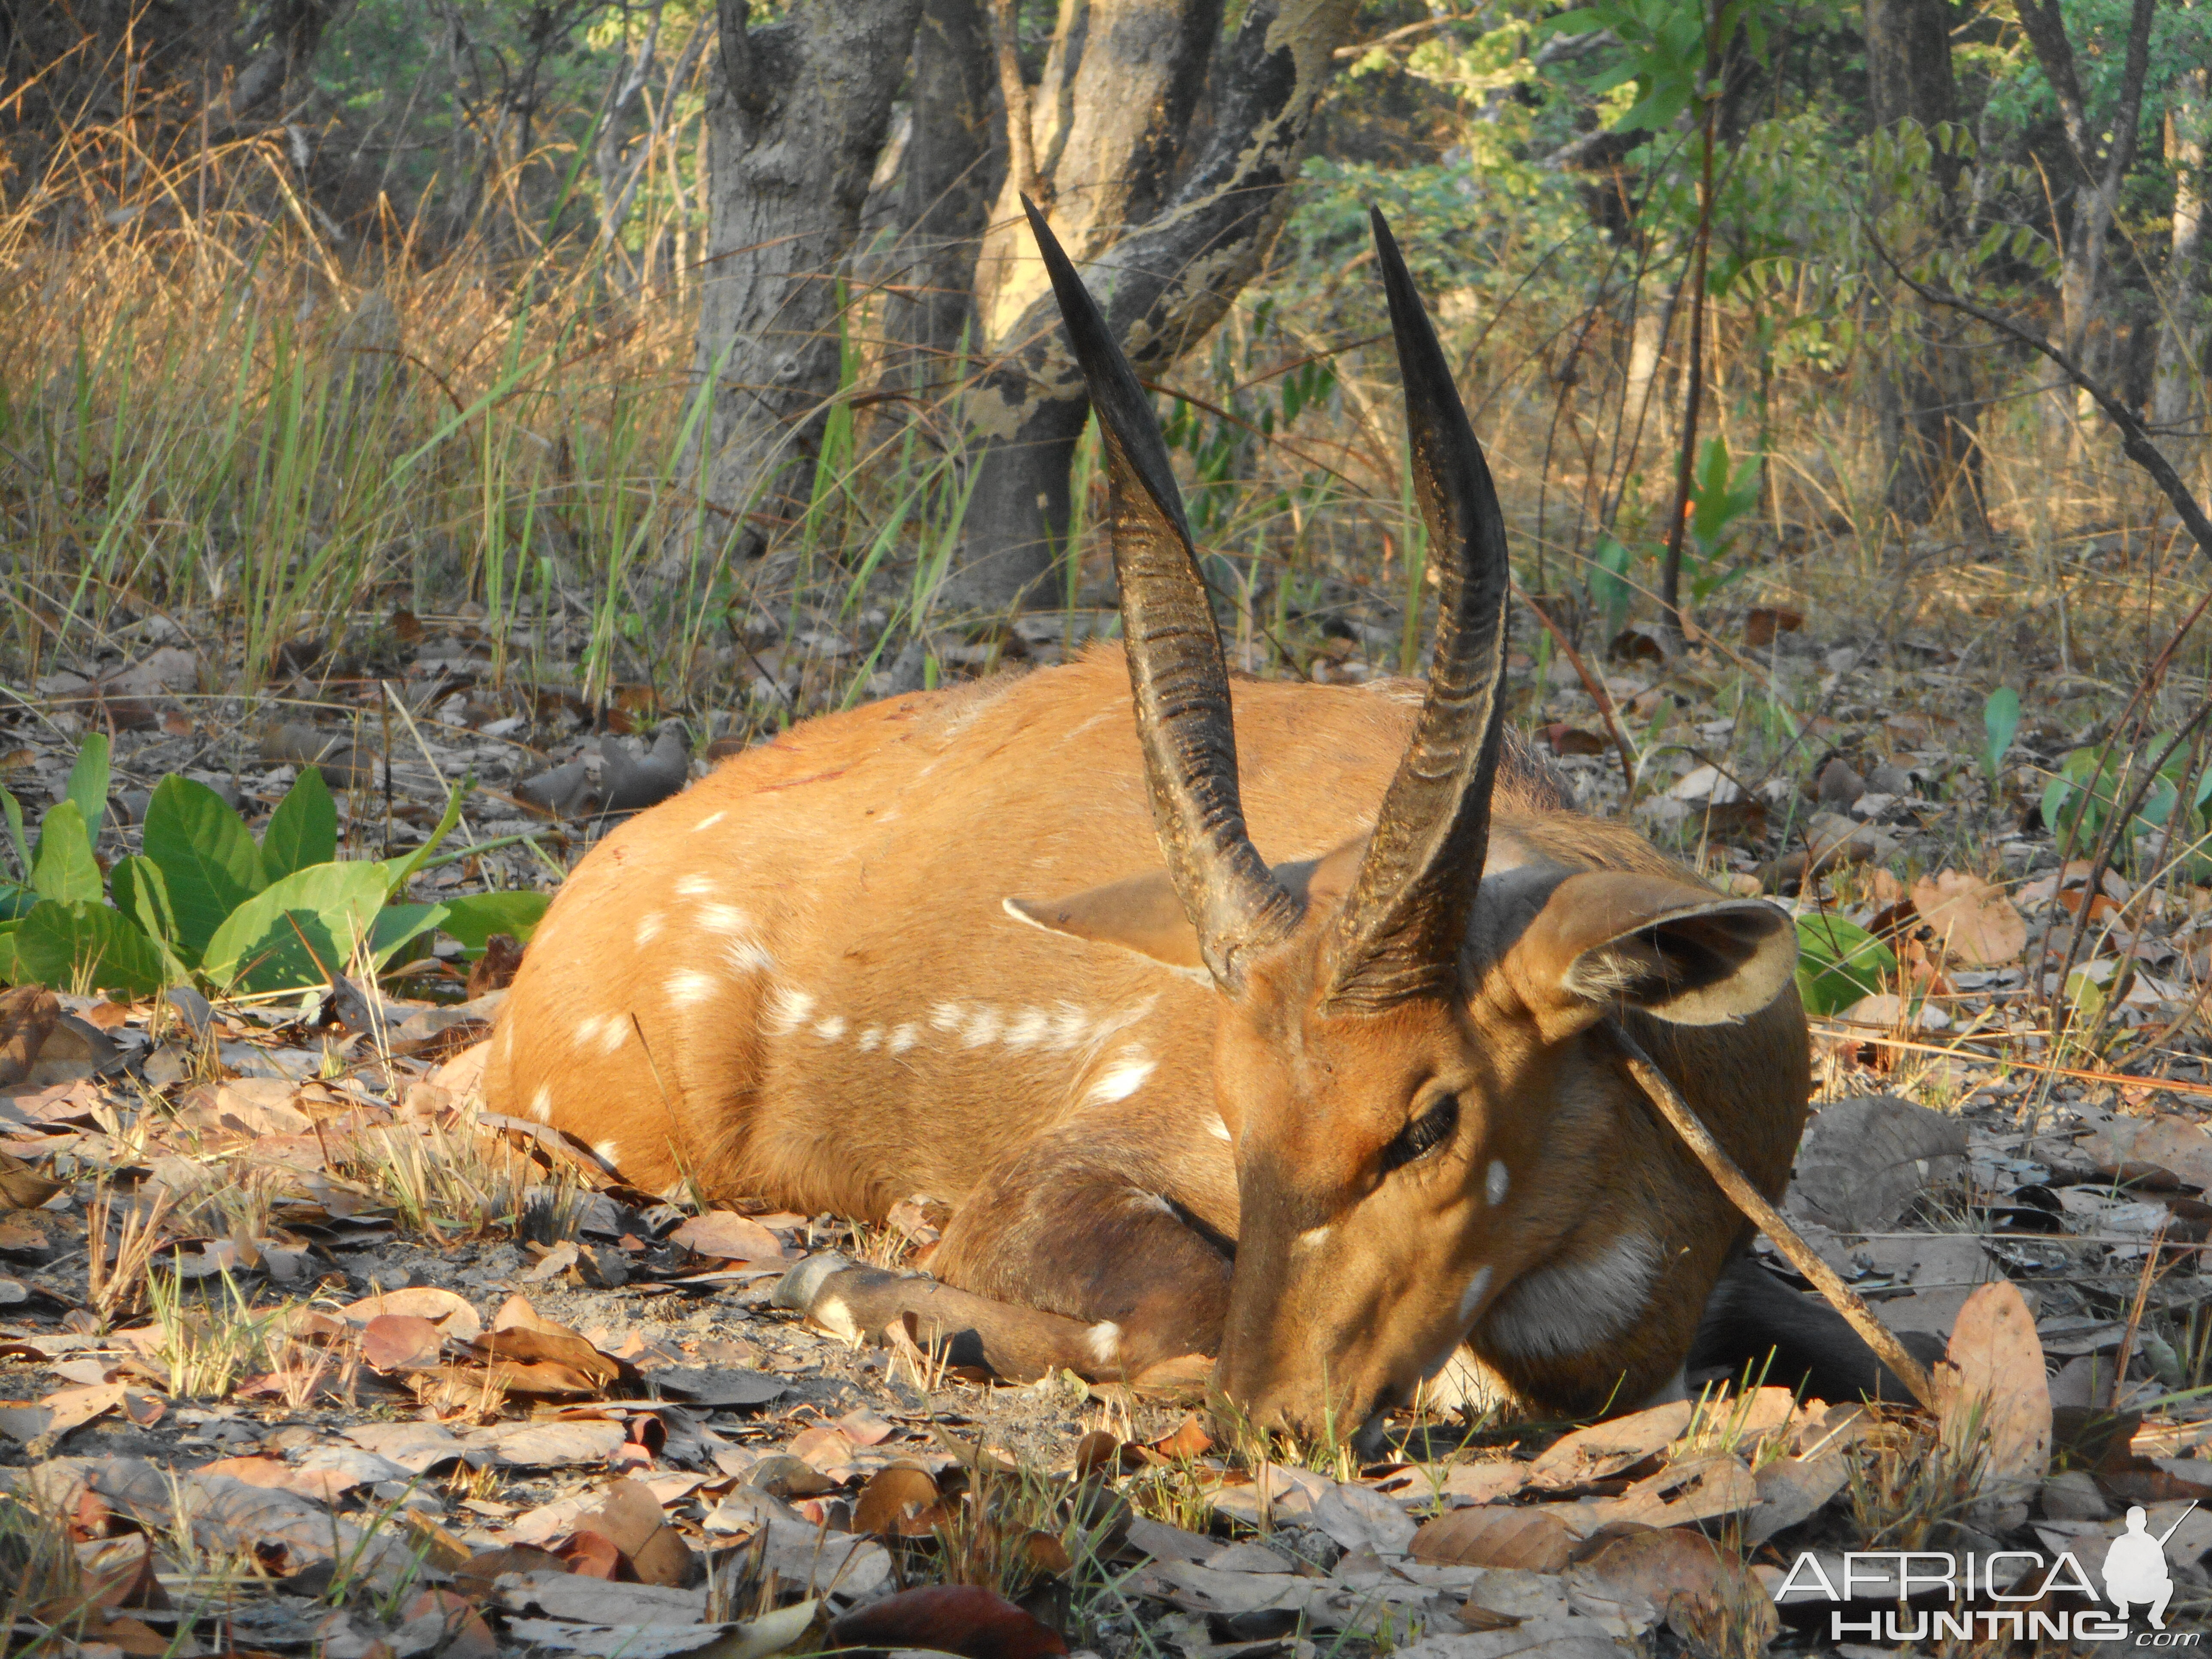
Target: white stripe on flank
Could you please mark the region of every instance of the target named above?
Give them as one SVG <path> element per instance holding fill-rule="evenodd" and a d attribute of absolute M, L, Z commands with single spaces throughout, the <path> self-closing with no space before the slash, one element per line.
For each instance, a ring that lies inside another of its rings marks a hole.
<path fill-rule="evenodd" d="M 986 1006 L 979 1008 L 967 1018 L 962 1034 L 963 1046 L 973 1048 L 988 1046 L 996 1040 L 1000 1028 L 1000 1016 L 995 1009 Z"/>
<path fill-rule="evenodd" d="M 1064 1001 L 1059 1004 L 1051 1023 L 1050 1047 L 1056 1051 L 1064 1052 L 1074 1048 L 1081 1042 L 1088 1024 L 1086 1012 L 1073 1005 Z"/>
<path fill-rule="evenodd" d="M 1048 1017 L 1042 1010 L 1032 1007 L 1024 1007 L 1008 1028 L 1004 1038 L 1006 1046 L 1018 1051 L 1035 1047 L 1045 1040 L 1048 1030 Z"/>
<path fill-rule="evenodd" d="M 693 827 L 695 832 L 708 830 L 727 815 L 725 811 L 718 811 L 698 821 Z"/>
<path fill-rule="evenodd" d="M 886 1044 L 887 1052 L 894 1055 L 901 1054 L 914 1048 L 919 1040 L 919 1028 L 915 1024 L 909 1022 L 898 1024 L 890 1032 Z"/>
<path fill-rule="evenodd" d="M 872 1053 L 879 1046 L 884 1034 L 881 1025 L 872 1024 L 862 1029 L 856 1040 L 856 1046 L 861 1053 Z"/>

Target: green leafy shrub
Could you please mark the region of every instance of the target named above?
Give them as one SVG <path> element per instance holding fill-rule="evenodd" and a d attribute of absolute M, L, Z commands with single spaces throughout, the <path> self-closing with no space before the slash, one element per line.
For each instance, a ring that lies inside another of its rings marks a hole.
<path fill-rule="evenodd" d="M 166 777 L 153 793 L 143 826 L 142 849 L 104 872 L 94 851 L 104 816 L 109 775 L 108 740 L 97 734 L 84 743 L 64 794 L 27 842 L 19 803 L 0 790 L 0 804 L 24 882 L 0 884 L 0 980 L 148 994 L 165 986 L 197 981 L 220 994 L 310 988 L 366 963 L 380 969 L 438 928 L 476 954 L 494 931 L 526 939 L 550 901 L 544 894 L 513 891 L 462 896 L 428 904 L 405 902 L 404 889 L 457 823 L 467 785 L 453 792 L 439 825 L 419 849 L 385 860 L 338 860 L 336 808 L 319 769 L 305 768 L 256 842 L 240 815 L 211 788 L 179 775 Z"/>
<path fill-rule="evenodd" d="M 1807 1013 L 1829 1017 L 1883 989 L 1883 975 L 1894 972 L 1898 964 L 1893 952 L 1867 930 L 1836 914 L 1801 914 L 1796 919 L 1800 952 L 1796 980 Z"/>
<path fill-rule="evenodd" d="M 2171 738 L 2154 737 L 2139 750 L 2110 745 L 2078 749 L 2067 755 L 2043 791 L 2039 807 L 2045 822 L 2077 855 L 2085 856 L 2102 841 L 2116 815 L 2136 789 L 2150 756 L 2166 751 Z M 2173 830 L 2165 844 L 2167 857 L 2180 855 L 2183 874 L 2198 881 L 2212 876 L 2212 858 L 2201 849 L 2181 854 L 2178 851 L 2205 839 L 2207 801 L 2212 799 L 2212 765 L 2201 766 L 2192 783 L 2189 778 L 2189 750 L 2183 746 L 2166 758 L 2133 818 L 2116 842 L 2116 852 L 2124 860 L 2135 860 L 2137 839 L 2148 830 Z M 2189 785 L 2191 797 L 2185 806 L 2179 799 L 2185 783 Z"/>

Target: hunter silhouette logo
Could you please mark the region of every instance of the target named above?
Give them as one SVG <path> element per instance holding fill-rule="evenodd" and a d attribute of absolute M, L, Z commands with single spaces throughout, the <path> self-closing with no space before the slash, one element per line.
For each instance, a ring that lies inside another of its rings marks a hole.
<path fill-rule="evenodd" d="M 2164 1546 L 2197 1504 L 2193 1500 L 2165 1533 L 2155 1537 L 2148 1534 L 2147 1511 L 2142 1506 L 2131 1506 L 2126 1513 L 2126 1530 L 2109 1546 L 2101 1571 L 2107 1599 L 2114 1604 L 2118 1619 L 2129 1619 L 2131 1605 L 2144 1605 L 2153 1629 L 2165 1630 L 2164 1614 L 2174 1590 Z"/>

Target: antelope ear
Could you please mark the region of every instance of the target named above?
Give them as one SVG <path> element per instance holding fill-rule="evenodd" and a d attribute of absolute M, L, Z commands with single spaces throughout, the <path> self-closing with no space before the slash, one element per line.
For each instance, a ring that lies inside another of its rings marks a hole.
<path fill-rule="evenodd" d="M 1512 975 L 1532 1008 L 1575 1027 L 1589 1024 L 1614 1006 L 1631 1006 L 1673 1024 L 1713 1024 L 1739 1021 L 1768 1006 L 1792 981 L 1797 957 L 1797 932 L 1789 914 L 1762 901 L 1720 898 L 1686 883 L 1629 872 L 1582 872 L 1565 878 L 1553 890 L 1509 954 Z"/>
<path fill-rule="evenodd" d="M 1174 969 L 1206 972 L 1195 930 L 1185 913 L 1164 868 L 1052 900 L 1035 901 L 1008 897 L 1002 907 L 1010 917 L 1048 932 L 1125 949 Z"/>
<path fill-rule="evenodd" d="M 1212 981 L 1199 947 L 1198 938 L 1166 871 L 1163 868 L 1052 900 L 1004 899 L 1001 908 L 1013 919 L 1050 933 L 1127 950 L 1170 968 L 1195 974 Z M 1271 873 L 1277 883 L 1303 907 L 1318 871 L 1326 874 L 1341 863 L 1347 881 L 1357 848 L 1341 850 L 1327 860 L 1302 861 L 1273 866 Z"/>

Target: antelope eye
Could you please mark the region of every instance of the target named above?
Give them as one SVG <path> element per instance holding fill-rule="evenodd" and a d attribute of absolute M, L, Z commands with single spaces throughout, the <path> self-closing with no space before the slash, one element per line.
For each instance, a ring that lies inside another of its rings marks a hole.
<path fill-rule="evenodd" d="M 1449 1139 L 1456 1127 L 1460 1109 L 1455 1097 L 1447 1095 L 1440 1103 L 1411 1121 L 1383 1150 L 1381 1161 L 1385 1174 L 1420 1158 Z"/>

